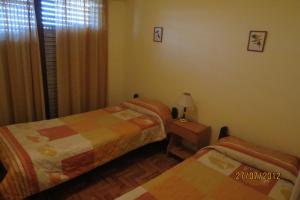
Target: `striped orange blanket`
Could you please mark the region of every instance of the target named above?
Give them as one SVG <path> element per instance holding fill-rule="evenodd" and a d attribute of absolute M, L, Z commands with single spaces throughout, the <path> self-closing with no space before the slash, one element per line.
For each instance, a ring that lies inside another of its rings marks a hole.
<path fill-rule="evenodd" d="M 194 156 L 147 183 L 120 197 L 116 200 L 198 200 L 202 199 L 217 200 L 264 200 L 269 199 L 284 200 L 288 200 L 293 196 L 292 192 L 297 193 L 298 188 L 294 187 L 299 168 L 299 160 L 295 157 L 280 153 L 266 150 L 253 146 L 247 144 L 237 138 L 229 137 L 224 139 L 219 143 L 201 150 Z"/>
<path fill-rule="evenodd" d="M 164 139 L 166 136 L 164 128 L 164 122 L 170 118 L 170 113 L 167 107 L 157 102 L 137 99 L 125 102 L 119 106 L 111 107 L 100 110 L 70 116 L 57 119 L 28 123 L 18 124 L 0 128 L 0 160 L 8 171 L 7 175 L 0 184 L 0 199 L 21 199 L 54 186 L 78 176 L 123 154 L 146 144 Z"/>

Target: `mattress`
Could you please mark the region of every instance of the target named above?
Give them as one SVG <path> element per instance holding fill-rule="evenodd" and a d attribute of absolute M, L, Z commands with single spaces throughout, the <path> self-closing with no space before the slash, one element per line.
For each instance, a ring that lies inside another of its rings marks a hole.
<path fill-rule="evenodd" d="M 292 198 L 293 194 L 298 192 L 299 188 L 294 187 L 299 169 L 299 160 L 295 157 L 274 152 L 261 150 L 260 148 L 254 147 L 244 146 L 239 143 L 231 143 L 234 139 L 231 138 L 214 145 L 205 148 L 201 150 L 191 158 L 188 159 L 145 184 L 116 199 L 119 200 L 191 200 L 210 199 L 219 200 L 242 200 L 265 199 L 288 200 Z"/>
<path fill-rule="evenodd" d="M 126 101 L 120 105 L 90 112 L 65 117 L 56 119 L 36 122 L 17 124 L 0 128 L 0 160 L 8 172 L 4 179 L 0 184 L 0 199 L 22 199 L 31 195 L 47 189 L 69 180 L 97 167 L 130 151 L 149 143 L 162 140 L 166 137 L 165 128 L 165 122 L 169 118 L 170 113 L 167 107 L 155 101 L 137 100 Z"/>

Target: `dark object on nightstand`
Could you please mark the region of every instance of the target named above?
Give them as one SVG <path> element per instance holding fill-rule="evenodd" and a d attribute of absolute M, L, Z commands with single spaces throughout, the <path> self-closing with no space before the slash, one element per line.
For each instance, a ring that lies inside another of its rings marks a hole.
<path fill-rule="evenodd" d="M 138 95 L 137 93 L 133 95 L 133 98 L 139 98 L 139 93 Z"/>
<path fill-rule="evenodd" d="M 0 163 L 0 184 L 1 182 L 4 178 L 7 173 L 7 171 L 1 162 Z"/>
<path fill-rule="evenodd" d="M 217 139 L 219 139 L 229 136 L 229 133 L 228 128 L 229 127 L 225 126 L 220 129 L 219 138 Z"/>
<path fill-rule="evenodd" d="M 179 118 L 178 117 L 178 109 L 175 107 L 173 107 L 172 110 L 171 115 L 172 113 L 172 118 L 175 119 Z"/>
<path fill-rule="evenodd" d="M 199 149 L 208 145 L 210 140 L 211 128 L 202 124 L 195 122 L 181 122 L 180 120 L 176 120 L 172 122 L 171 121 L 169 130 L 170 134 L 170 141 L 167 150 L 167 154 L 170 155 L 174 155 L 182 159 L 185 159 L 191 156 L 196 153 Z"/>

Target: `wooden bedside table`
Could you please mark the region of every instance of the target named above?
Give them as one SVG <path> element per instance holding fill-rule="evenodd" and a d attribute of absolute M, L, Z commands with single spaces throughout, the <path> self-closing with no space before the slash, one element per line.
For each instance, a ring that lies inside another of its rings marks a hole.
<path fill-rule="evenodd" d="M 167 154 L 169 155 L 171 154 L 176 156 L 182 159 L 185 159 L 191 156 L 195 153 L 201 148 L 208 145 L 210 137 L 211 129 L 210 127 L 196 122 L 182 122 L 178 120 L 172 121 L 169 126 L 170 140 L 167 149 Z"/>

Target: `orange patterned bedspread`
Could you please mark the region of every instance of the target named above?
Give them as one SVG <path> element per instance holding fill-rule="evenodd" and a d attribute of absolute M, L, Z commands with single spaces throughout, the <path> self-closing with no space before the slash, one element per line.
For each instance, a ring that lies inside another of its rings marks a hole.
<path fill-rule="evenodd" d="M 8 172 L 7 176 L 0 184 L 0 199 L 21 199 L 54 186 L 78 176 L 123 154 L 149 143 L 162 140 L 166 137 L 163 120 L 161 116 L 154 111 L 137 104 L 134 102 L 126 102 L 118 106 L 76 115 L 56 119 L 37 122 L 18 124 L 0 128 L 0 158 Z"/>
<path fill-rule="evenodd" d="M 290 173 L 290 169 L 281 166 L 270 164 L 270 161 L 263 161 L 269 169 L 265 171 L 252 166 L 256 164 L 256 157 L 249 156 L 252 153 L 245 153 L 245 148 L 241 151 L 228 147 L 224 143 L 229 141 L 224 142 L 201 150 L 194 156 L 147 183 L 116 199 L 119 200 L 198 200 L 202 199 L 217 200 L 264 200 L 268 199 L 285 200 L 289 200 L 293 192 L 296 175 L 294 178 Z M 287 157 L 289 161 L 298 162 L 296 158 L 295 159 Z M 243 157 L 243 162 L 239 161 L 238 156 Z M 298 171 L 298 163 L 295 163 L 295 164 Z M 243 163 L 252 163 L 253 165 L 245 164 Z M 255 153 L 260 152 L 253 149 Z M 272 158 L 278 161 L 276 157 Z M 236 158 L 234 160 L 231 155 Z"/>

